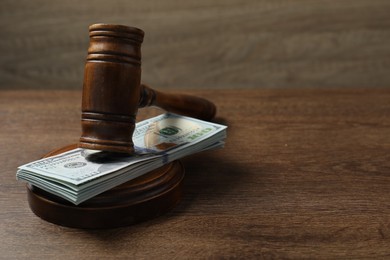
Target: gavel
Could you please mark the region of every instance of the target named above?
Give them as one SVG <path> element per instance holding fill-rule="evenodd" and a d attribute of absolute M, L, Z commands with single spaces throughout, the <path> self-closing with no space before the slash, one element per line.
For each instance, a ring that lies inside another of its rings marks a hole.
<path fill-rule="evenodd" d="M 141 46 L 145 33 L 140 29 L 123 25 L 101 24 L 94 24 L 89 27 L 90 42 L 85 67 L 82 98 L 82 111 L 81 120 L 82 132 L 78 147 L 89 149 L 100 150 L 130 154 L 134 153 L 132 138 L 135 126 L 138 108 L 153 106 L 159 107 L 170 112 L 210 121 L 216 115 L 216 108 L 214 104 L 206 99 L 190 95 L 165 93 L 153 89 L 141 83 Z"/>

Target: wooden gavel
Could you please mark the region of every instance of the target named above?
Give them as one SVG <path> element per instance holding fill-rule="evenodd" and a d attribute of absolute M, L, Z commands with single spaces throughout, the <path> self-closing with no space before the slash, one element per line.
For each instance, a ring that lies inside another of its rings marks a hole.
<path fill-rule="evenodd" d="M 188 95 L 163 93 L 140 83 L 141 75 L 141 43 L 143 42 L 144 32 L 137 28 L 120 25 L 100 24 L 94 24 L 89 27 L 90 43 L 85 68 L 82 99 L 82 116 L 81 121 L 82 131 L 79 146 L 83 148 L 110 151 L 130 154 L 134 152 L 132 137 L 134 130 L 138 108 L 150 106 L 157 106 L 167 111 L 210 121 L 216 115 L 216 106 L 211 102 L 202 98 Z"/>

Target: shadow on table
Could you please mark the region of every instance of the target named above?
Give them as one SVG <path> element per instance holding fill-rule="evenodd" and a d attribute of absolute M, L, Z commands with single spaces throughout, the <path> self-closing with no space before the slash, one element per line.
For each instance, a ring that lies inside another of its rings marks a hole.
<path fill-rule="evenodd" d="M 231 198 L 237 190 L 243 190 L 239 186 L 246 185 L 244 179 L 249 173 L 243 164 L 239 164 L 233 161 L 229 161 L 223 160 L 221 154 L 215 154 L 211 151 L 198 154 L 182 160 L 182 162 L 186 170 L 183 188 L 183 197 L 181 203 L 174 209 L 172 214 L 184 213 L 185 212 L 191 214 L 203 214 L 199 210 L 212 211 L 213 212 L 215 208 L 219 207 Z M 201 205 L 192 205 L 198 203 Z M 194 206 L 194 210 L 190 209 Z"/>

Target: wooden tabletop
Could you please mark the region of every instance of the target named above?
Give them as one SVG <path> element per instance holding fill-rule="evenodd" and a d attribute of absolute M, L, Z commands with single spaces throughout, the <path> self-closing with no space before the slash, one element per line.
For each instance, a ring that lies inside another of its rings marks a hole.
<path fill-rule="evenodd" d="M 226 258 L 360 258 L 390 258 L 390 89 L 343 89 L 249 90 L 207 90 L 186 92 L 214 100 L 218 107 L 218 122 L 229 125 L 227 144 L 223 150 L 205 152 L 185 158 L 183 162 L 186 169 L 183 200 L 177 207 L 161 217 L 129 227 L 104 230 L 84 230 L 61 227 L 42 220 L 32 213 L 27 202 L 25 184 L 15 181 L 16 167 L 38 158 L 51 150 L 77 141 L 80 135 L 80 121 L 81 91 L 0 91 L 0 166 L 2 170 L 0 177 L 0 258 L 59 259 L 91 259 L 113 257 L 141 259 Z M 139 112 L 139 120 L 159 113 L 154 109 L 145 109 Z"/>

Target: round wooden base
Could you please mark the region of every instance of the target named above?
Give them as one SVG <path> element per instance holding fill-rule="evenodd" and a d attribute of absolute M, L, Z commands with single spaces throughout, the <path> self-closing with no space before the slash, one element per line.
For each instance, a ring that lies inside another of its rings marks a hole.
<path fill-rule="evenodd" d="M 88 200 L 78 205 L 77 206 L 61 198 L 36 187 L 31 185 L 27 185 L 28 202 L 32 211 L 38 216 L 45 220 L 59 225 L 77 228 L 88 228 L 92 229 L 120 227 L 129 225 L 159 216 L 175 206 L 179 201 L 181 197 L 181 188 L 184 175 L 184 169 L 182 165 L 179 161 L 175 161 L 149 173 L 114 188 Z M 57 150 L 47 155 L 51 155 L 71 149 L 75 147 L 73 145 Z"/>

